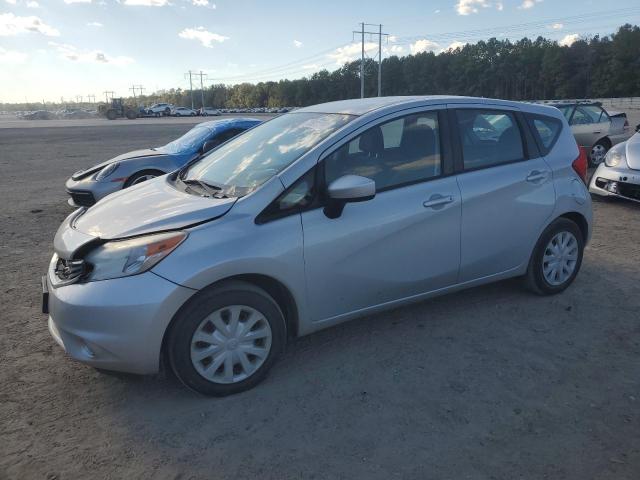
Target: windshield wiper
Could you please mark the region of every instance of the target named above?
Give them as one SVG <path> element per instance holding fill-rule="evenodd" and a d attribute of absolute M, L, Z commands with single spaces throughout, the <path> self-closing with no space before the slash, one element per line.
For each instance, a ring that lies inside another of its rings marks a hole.
<path fill-rule="evenodd" d="M 181 179 L 182 182 L 187 185 L 196 185 L 211 195 L 214 195 L 219 192 L 222 188 L 197 179 Z"/>

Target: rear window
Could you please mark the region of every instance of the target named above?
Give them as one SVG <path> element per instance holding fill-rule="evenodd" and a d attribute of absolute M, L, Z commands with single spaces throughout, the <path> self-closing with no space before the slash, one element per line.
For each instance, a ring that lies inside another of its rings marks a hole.
<path fill-rule="evenodd" d="M 543 155 L 547 155 L 551 151 L 559 136 L 562 128 L 562 122 L 556 118 L 539 115 L 526 114 L 526 116 L 539 148 Z"/>

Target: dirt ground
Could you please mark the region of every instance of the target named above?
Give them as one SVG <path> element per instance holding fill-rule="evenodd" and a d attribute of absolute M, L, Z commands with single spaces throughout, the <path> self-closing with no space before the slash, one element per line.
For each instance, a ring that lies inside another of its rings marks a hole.
<path fill-rule="evenodd" d="M 0 128 L 0 451 L 0 479 L 194 479 L 217 478 L 307 479 L 400 478 L 433 479 L 630 479 L 640 479 L 640 205 L 623 202 L 595 202 L 595 232 L 575 284 L 558 297 L 538 297 L 525 292 L 517 280 L 481 287 L 342 325 L 293 342 L 265 382 L 248 392 L 222 399 L 204 398 L 184 388 L 173 378 L 103 374 L 69 359 L 49 335 L 40 307 L 40 275 L 46 270 L 55 229 L 68 213 L 63 183 L 72 172 L 128 150 L 164 143 L 190 128 L 188 122 L 128 122 L 84 126 Z"/>

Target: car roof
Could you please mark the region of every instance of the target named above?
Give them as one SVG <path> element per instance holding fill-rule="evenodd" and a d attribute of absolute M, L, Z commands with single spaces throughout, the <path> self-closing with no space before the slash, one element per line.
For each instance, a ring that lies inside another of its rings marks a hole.
<path fill-rule="evenodd" d="M 262 122 L 261 120 L 253 118 L 245 118 L 242 117 L 238 118 L 227 118 L 208 121 L 200 123 L 193 126 L 203 126 L 211 129 L 230 128 L 236 126 L 243 127 L 248 126 L 252 126 Z"/>
<path fill-rule="evenodd" d="M 430 103 L 434 104 L 453 103 L 465 103 L 486 104 L 510 106 L 521 106 L 522 104 L 518 102 L 480 97 L 472 97 L 441 95 L 431 95 L 429 96 L 401 96 L 375 97 L 360 99 L 342 100 L 304 107 L 296 110 L 292 113 L 330 113 L 355 115 L 360 116 L 381 108 L 393 106 L 400 106 L 404 104 L 408 106 L 413 103 Z"/>

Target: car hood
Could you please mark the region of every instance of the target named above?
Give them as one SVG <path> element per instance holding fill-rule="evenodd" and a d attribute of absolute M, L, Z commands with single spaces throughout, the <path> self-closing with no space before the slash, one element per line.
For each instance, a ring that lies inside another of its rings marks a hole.
<path fill-rule="evenodd" d="M 627 163 L 630 168 L 636 170 L 640 170 L 640 133 L 636 133 L 626 142 L 625 147 L 625 151 Z"/>
<path fill-rule="evenodd" d="M 219 199 L 188 194 L 174 188 L 168 181 L 168 176 L 162 176 L 107 196 L 73 220 L 72 225 L 77 232 L 103 239 L 115 239 L 187 227 L 217 218 L 228 212 L 235 202 L 236 198 L 225 198 Z"/>
<path fill-rule="evenodd" d="M 103 162 L 83 170 L 79 170 L 72 175 L 72 180 L 78 180 L 94 173 L 100 170 L 109 164 L 116 162 L 137 158 L 157 156 L 164 156 L 168 155 L 166 152 L 149 148 L 148 149 L 137 150 L 125 153 Z"/>

